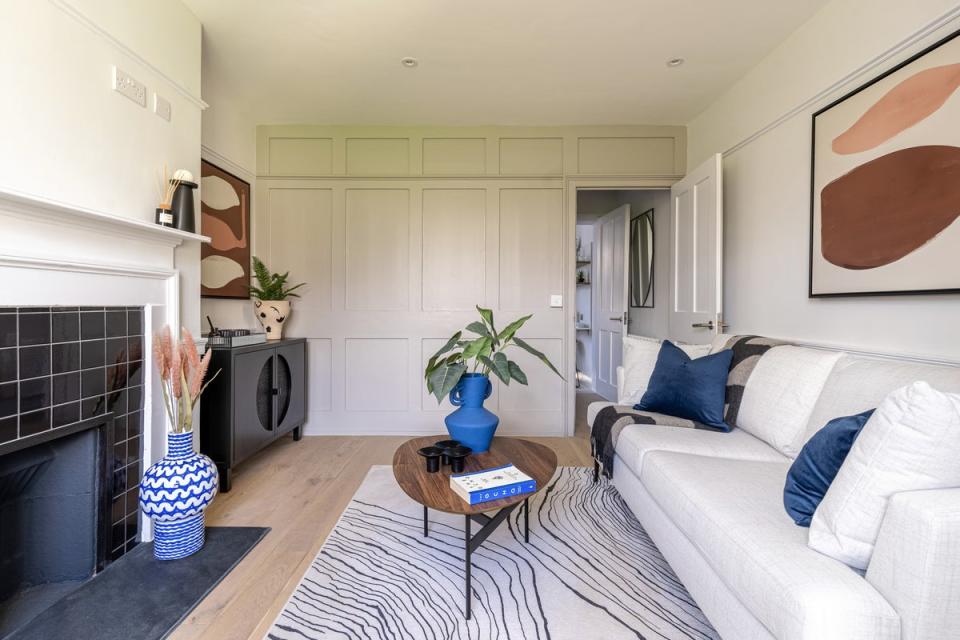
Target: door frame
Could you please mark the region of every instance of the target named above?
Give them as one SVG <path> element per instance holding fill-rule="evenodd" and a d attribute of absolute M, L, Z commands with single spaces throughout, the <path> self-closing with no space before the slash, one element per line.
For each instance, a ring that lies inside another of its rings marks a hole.
<path fill-rule="evenodd" d="M 612 190 L 633 191 L 667 189 L 685 176 L 680 175 L 648 176 L 644 177 L 632 176 L 592 176 L 571 175 L 564 178 L 565 209 L 564 234 L 564 325 L 565 347 L 563 357 L 563 371 L 565 379 L 564 392 L 564 436 L 574 436 L 575 426 L 576 390 L 576 335 L 574 318 L 575 312 L 575 269 L 577 202 L 577 192 L 588 190 Z"/>

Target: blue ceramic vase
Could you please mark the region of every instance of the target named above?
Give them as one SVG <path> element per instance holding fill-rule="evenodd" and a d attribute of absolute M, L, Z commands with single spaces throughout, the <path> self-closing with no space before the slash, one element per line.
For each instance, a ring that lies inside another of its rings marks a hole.
<path fill-rule="evenodd" d="M 159 560 L 173 560 L 188 557 L 203 547 L 205 537 L 205 524 L 204 511 L 212 501 L 218 489 L 218 473 L 216 465 L 206 456 L 193 451 L 193 432 L 167 434 L 167 455 L 146 471 L 140 485 L 140 504 L 143 514 L 154 519 L 154 555 Z"/>
<path fill-rule="evenodd" d="M 459 408 L 444 419 L 451 438 L 470 448 L 475 453 L 482 453 L 488 451 L 492 439 L 499 423 L 499 418 L 483 406 L 484 401 L 492 394 L 492 385 L 487 375 L 476 373 L 465 373 L 449 395 L 450 403 Z"/>

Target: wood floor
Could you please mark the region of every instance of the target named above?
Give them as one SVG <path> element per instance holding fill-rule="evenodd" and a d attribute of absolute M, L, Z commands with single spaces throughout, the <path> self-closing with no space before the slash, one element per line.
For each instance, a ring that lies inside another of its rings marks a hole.
<path fill-rule="evenodd" d="M 237 469 L 231 491 L 218 497 L 208 511 L 207 525 L 268 526 L 273 529 L 234 570 L 211 592 L 170 637 L 174 640 L 237 640 L 263 637 L 372 465 L 390 464 L 395 450 L 407 437 L 305 437 L 297 444 L 289 436 L 277 442 Z M 557 453 L 559 465 L 588 467 L 591 463 L 585 415 L 586 404 L 598 398 L 589 394 L 578 394 L 576 435 L 570 438 L 529 438 L 551 447 Z"/>

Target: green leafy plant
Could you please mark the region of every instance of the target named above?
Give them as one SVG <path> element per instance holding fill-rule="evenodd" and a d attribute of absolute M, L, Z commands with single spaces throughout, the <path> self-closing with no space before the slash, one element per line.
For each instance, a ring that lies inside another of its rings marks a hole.
<path fill-rule="evenodd" d="M 500 333 L 495 329 L 493 311 L 476 306 L 481 319 L 470 323 L 463 331 L 458 331 L 429 359 L 424 374 L 428 391 L 437 397 L 439 403 L 452 390 L 463 375 L 472 367 L 473 372 L 489 375 L 491 372 L 505 384 L 509 385 L 512 380 L 526 386 L 527 377 L 518 364 L 507 357 L 505 350 L 515 347 L 527 352 L 540 360 L 558 376 L 563 377 L 545 355 L 517 336 L 517 332 L 532 315 L 522 317 L 509 324 Z M 465 331 L 477 337 L 464 336 Z"/>
<path fill-rule="evenodd" d="M 252 260 L 255 277 L 259 286 L 248 286 L 250 294 L 257 299 L 274 301 L 283 300 L 292 297 L 299 297 L 294 291 L 307 283 L 302 283 L 292 286 L 286 285 L 289 277 L 289 271 L 281 274 L 271 272 L 260 259 L 254 256 Z"/>

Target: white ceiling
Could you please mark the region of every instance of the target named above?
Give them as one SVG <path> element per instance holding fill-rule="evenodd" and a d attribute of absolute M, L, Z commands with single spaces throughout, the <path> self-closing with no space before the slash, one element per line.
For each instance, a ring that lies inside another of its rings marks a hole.
<path fill-rule="evenodd" d="M 204 25 L 204 98 L 228 99 L 257 123 L 391 124 L 467 125 L 636 124 L 685 124 L 815 12 L 826 0 L 407 0 L 184 0 Z M 687 60 L 681 68 L 667 69 L 665 60 L 679 55 Z M 415 56 L 421 63 L 413 70 L 399 63 L 404 56 Z"/>

